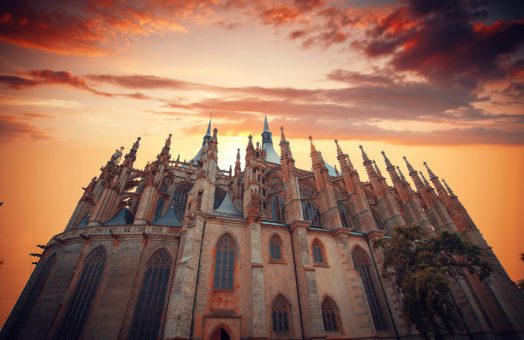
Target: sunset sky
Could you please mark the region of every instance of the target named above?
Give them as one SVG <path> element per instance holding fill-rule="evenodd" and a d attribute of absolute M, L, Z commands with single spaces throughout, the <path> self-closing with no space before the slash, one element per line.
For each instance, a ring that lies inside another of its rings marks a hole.
<path fill-rule="evenodd" d="M 265 112 L 278 144 L 280 125 L 284 126 L 299 168 L 310 169 L 308 135 L 312 135 L 327 162 L 337 164 L 333 139 L 337 137 L 366 180 L 358 147 L 361 143 L 386 173 L 380 153 L 384 149 L 392 161 L 406 169 L 401 161 L 404 154 L 419 171 L 424 160 L 453 188 L 514 281 L 524 278 L 524 265 L 519 256 L 524 250 L 524 11 L 522 1 L 470 1 L 302 0 L 273 2 L 261 0 L 164 1 L 160 0 L 130 1 L 93 0 L 43 1 L 8 0 L 0 2 L 0 201 L 5 202 L 0 208 L 0 321 L 2 325 L 28 279 L 34 259 L 28 254 L 63 230 L 83 190 L 119 145 L 128 149 L 138 136 L 143 137 L 136 166 L 141 168 L 159 152 L 167 135 L 173 132 L 172 158 L 191 159 L 199 148 L 210 113 L 219 136 L 219 166 L 226 170 L 234 161 L 237 147 L 244 152 L 250 132 L 259 141 Z"/>

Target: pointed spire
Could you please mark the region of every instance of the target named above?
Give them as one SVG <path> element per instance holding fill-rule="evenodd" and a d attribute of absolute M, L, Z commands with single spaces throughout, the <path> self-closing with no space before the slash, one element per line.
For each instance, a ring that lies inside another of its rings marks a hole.
<path fill-rule="evenodd" d="M 249 149 L 254 150 L 254 146 L 252 141 L 252 137 L 253 138 L 251 134 L 248 137 L 248 144 L 247 149 Z"/>
<path fill-rule="evenodd" d="M 406 156 L 403 156 L 403 158 L 405 162 L 407 167 L 410 174 L 414 173 L 416 174 L 417 172 L 416 171 L 411 165 L 408 160 Z"/>
<path fill-rule="evenodd" d="M 312 137 L 310 134 L 309 139 L 311 148 L 311 152 L 313 153 L 316 152 L 316 149 L 313 143 Z"/>
<path fill-rule="evenodd" d="M 240 154 L 240 148 L 238 148 L 237 151 L 235 166 L 235 171 L 234 173 L 235 177 L 240 175 L 241 171 Z"/>
<path fill-rule="evenodd" d="M 388 170 L 392 169 L 393 168 L 394 170 L 394 167 L 388 158 L 385 152 L 383 151 L 381 151 L 381 155 L 382 154 L 386 165 Z"/>
<path fill-rule="evenodd" d="M 339 144 L 337 139 L 334 140 L 336 145 L 337 150 L 337 154 L 338 156 L 342 156 L 344 155 Z"/>
<path fill-rule="evenodd" d="M 381 172 L 375 161 L 374 159 L 372 162 L 375 171 L 379 177 L 383 177 L 382 176 Z"/>
<path fill-rule="evenodd" d="M 396 170 L 397 170 L 400 177 L 402 181 L 402 182 L 406 182 L 406 179 L 400 168 L 397 166 L 396 165 Z"/>
<path fill-rule="evenodd" d="M 240 154 L 240 148 L 237 148 L 237 152 L 236 159 L 237 162 L 240 162 L 241 157 Z"/>
<path fill-rule="evenodd" d="M 158 161 L 159 160 L 167 163 L 169 161 L 170 157 L 170 150 L 171 140 L 172 134 L 169 134 L 168 138 L 166 140 L 161 152 L 157 157 Z"/>
<path fill-rule="evenodd" d="M 442 180 L 446 189 L 451 197 L 453 198 L 457 197 L 453 191 L 448 185 L 445 179 Z"/>
<path fill-rule="evenodd" d="M 205 136 L 211 136 L 211 124 L 212 114 L 210 114 L 210 117 L 208 125 Z"/>
<path fill-rule="evenodd" d="M 359 145 L 360 151 L 361 149 L 362 156 L 364 163 L 365 164 L 370 162 L 370 161 L 365 151 L 364 150 L 362 145 Z"/>
<path fill-rule="evenodd" d="M 426 168 L 431 180 L 434 179 L 438 179 L 438 178 L 429 167 L 425 161 L 423 163 Z"/>
<path fill-rule="evenodd" d="M 116 149 L 114 153 L 111 157 L 110 162 L 114 163 L 116 165 L 118 164 L 122 156 L 124 148 L 122 145 L 119 149 Z"/>
<path fill-rule="evenodd" d="M 218 129 L 215 127 L 213 130 L 213 134 L 212 139 L 215 141 L 217 141 L 217 137 Z"/>
<path fill-rule="evenodd" d="M 267 118 L 267 114 L 265 114 L 264 117 L 264 123 L 263 132 L 270 132 L 270 131 Z"/>
<path fill-rule="evenodd" d="M 280 127 L 281 135 L 281 143 L 284 142 L 286 142 L 287 141 L 285 135 L 283 126 Z"/>
<path fill-rule="evenodd" d="M 133 164 L 136 159 L 137 150 L 138 150 L 140 143 L 141 137 L 138 137 L 136 141 L 134 143 L 128 154 L 125 155 L 124 160 L 123 166 L 125 167 L 132 168 Z"/>
<path fill-rule="evenodd" d="M 424 186 L 428 189 L 432 189 L 432 188 L 427 180 L 425 176 L 422 172 L 419 172 L 420 176 L 421 175 L 423 183 L 424 183 Z"/>

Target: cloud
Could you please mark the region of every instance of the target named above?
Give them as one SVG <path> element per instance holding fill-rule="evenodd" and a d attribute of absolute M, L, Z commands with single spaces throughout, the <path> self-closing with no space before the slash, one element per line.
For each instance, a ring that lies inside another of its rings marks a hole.
<path fill-rule="evenodd" d="M 33 48 L 55 53 L 71 55 L 94 55 L 107 54 L 124 47 L 136 37 L 175 31 L 182 32 L 187 30 L 181 23 L 184 18 L 201 16 L 210 11 L 215 4 L 214 1 L 176 1 L 164 2 L 152 0 L 135 2 L 98 0 L 90 1 L 73 0 L 63 4 L 59 2 L 46 0 L 38 1 L 18 0 L 20 1 L 5 1 L 0 11 L 0 41 L 28 48 Z"/>
<path fill-rule="evenodd" d="M 141 93 L 112 93 L 98 90 L 87 84 L 86 78 L 76 76 L 66 71 L 57 71 L 46 69 L 42 70 L 33 70 L 21 73 L 24 77 L 8 75 L 0 75 L 0 82 L 14 89 L 18 90 L 30 87 L 49 85 L 62 85 L 71 87 L 97 95 L 107 97 L 125 97 L 142 100 L 149 100 L 153 98 Z"/>
<path fill-rule="evenodd" d="M 0 142 L 6 143 L 18 139 L 28 138 L 34 140 L 38 140 L 51 139 L 46 130 L 40 128 L 32 124 L 31 121 L 36 118 L 44 118 L 48 115 L 32 114 L 28 114 L 24 116 L 4 115 L 0 115 Z"/>
<path fill-rule="evenodd" d="M 484 81 L 505 78 L 514 65 L 509 57 L 517 52 L 524 42 L 524 20 L 503 21 L 499 20 L 489 23 L 482 21 L 486 14 L 476 1 L 435 1 L 411 0 L 403 7 L 397 9 L 384 18 L 381 22 L 368 30 L 366 37 L 353 46 L 358 46 L 370 57 L 389 57 L 391 66 L 400 71 L 413 71 L 438 84 L 448 84 L 452 82 L 472 89 Z"/>

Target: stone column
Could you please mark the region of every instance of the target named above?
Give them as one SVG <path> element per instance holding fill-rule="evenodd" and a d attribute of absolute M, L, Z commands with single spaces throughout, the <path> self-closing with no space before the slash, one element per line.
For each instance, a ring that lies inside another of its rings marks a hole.
<path fill-rule="evenodd" d="M 261 246 L 261 241 L 260 220 L 255 221 L 250 221 L 251 245 L 252 287 L 252 303 L 251 336 L 258 339 L 267 338 L 267 327 L 265 306 L 264 283 L 264 270 L 262 261 Z"/>
<path fill-rule="evenodd" d="M 294 254 L 293 255 L 295 262 L 300 303 L 303 323 L 303 332 L 302 337 L 305 339 L 326 339 L 323 323 L 319 295 L 318 295 L 315 271 L 312 262 L 307 235 L 307 228 L 311 225 L 309 221 L 294 220 L 291 224 L 290 228 Z"/>

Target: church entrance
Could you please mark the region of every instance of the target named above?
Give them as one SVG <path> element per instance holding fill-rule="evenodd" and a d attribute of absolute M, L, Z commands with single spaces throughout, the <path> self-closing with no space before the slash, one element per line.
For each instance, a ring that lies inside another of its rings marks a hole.
<path fill-rule="evenodd" d="M 231 340 L 230 336 L 229 335 L 223 328 L 220 328 L 216 330 L 211 337 L 210 340 Z"/>

